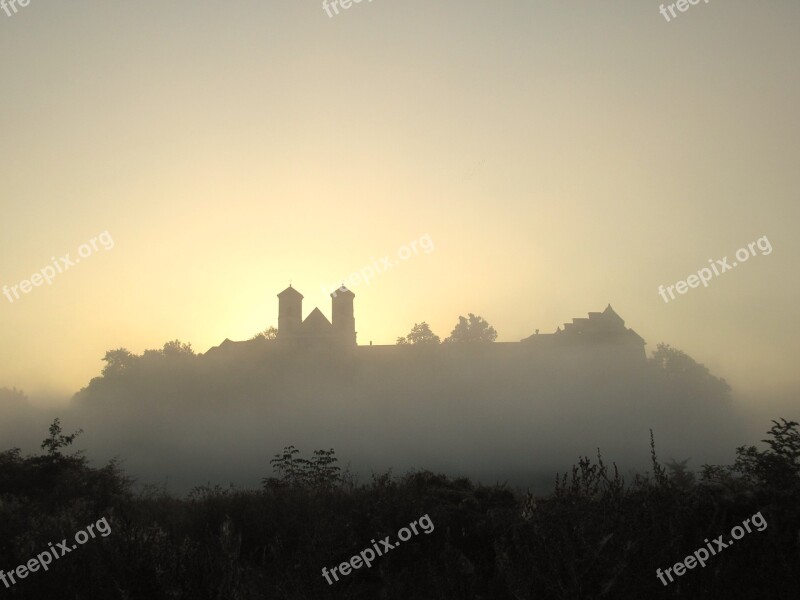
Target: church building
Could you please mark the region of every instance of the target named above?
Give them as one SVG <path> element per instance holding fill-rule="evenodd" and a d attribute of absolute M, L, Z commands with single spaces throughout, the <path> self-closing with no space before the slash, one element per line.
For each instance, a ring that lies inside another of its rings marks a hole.
<path fill-rule="evenodd" d="M 355 294 L 343 286 L 331 294 L 332 302 L 331 323 L 317 307 L 304 319 L 302 319 L 302 307 L 303 295 L 291 286 L 278 294 L 279 303 L 277 340 L 283 344 L 302 345 L 315 342 L 328 342 L 356 347 L 356 337 L 353 302 Z"/>

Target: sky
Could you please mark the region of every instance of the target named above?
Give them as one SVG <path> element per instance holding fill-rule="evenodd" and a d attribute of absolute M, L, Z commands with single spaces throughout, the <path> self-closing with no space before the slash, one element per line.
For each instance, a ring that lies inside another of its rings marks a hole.
<path fill-rule="evenodd" d="M 50 3 L 34 0 L 9 16 L 0 10 L 0 83 L 5 105 L 0 115 L 0 287 L 0 386 L 22 388 L 35 403 L 67 398 L 100 372 L 105 351 L 122 346 L 138 353 L 178 337 L 201 353 L 227 339 L 242 340 L 277 322 L 277 294 L 290 283 L 304 295 L 304 314 L 318 306 L 330 319 L 330 287 L 387 256 L 392 267 L 353 289 L 359 343 L 389 344 L 423 320 L 443 338 L 468 311 L 481 315 L 499 332 L 498 341 L 515 341 L 611 305 L 653 348 L 662 341 L 685 351 L 757 403 L 760 393 L 788 396 L 798 389 L 798 241 L 800 158 L 800 39 L 796 34 L 800 5 L 795 0 L 702 2 L 668 21 L 652 1 L 364 1 L 329 17 L 319 2 L 303 0 Z M 657 288 L 673 284 L 765 236 L 772 248 L 665 303 Z M 83 244 L 81 260 L 15 299 L 11 288 L 47 267 L 75 261 Z"/>

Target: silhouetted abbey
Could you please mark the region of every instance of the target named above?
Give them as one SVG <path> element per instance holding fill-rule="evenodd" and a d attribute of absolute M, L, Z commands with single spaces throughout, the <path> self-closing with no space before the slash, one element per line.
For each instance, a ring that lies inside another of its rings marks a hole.
<path fill-rule="evenodd" d="M 354 293 L 344 286 L 332 293 L 331 322 L 316 306 L 306 318 L 302 320 L 302 305 L 303 295 L 291 286 L 279 293 L 278 332 L 276 340 L 268 342 L 260 338 L 238 343 L 227 339 L 218 347 L 209 350 L 208 355 L 223 354 L 232 357 L 251 348 L 260 347 L 267 343 L 276 349 L 323 350 L 328 348 L 338 351 L 350 349 L 360 353 L 367 352 L 373 355 L 407 351 L 418 346 L 376 345 L 358 346 L 354 314 Z M 588 312 L 588 318 L 575 318 L 549 335 L 536 333 L 518 342 L 497 342 L 480 345 L 494 348 L 493 352 L 514 356 L 520 353 L 541 351 L 552 352 L 575 350 L 599 352 L 618 358 L 637 361 L 645 359 L 645 341 L 634 330 L 625 327 L 625 321 L 608 305 L 603 312 Z M 432 346 L 436 348 L 471 345 L 467 344 L 445 344 Z"/>

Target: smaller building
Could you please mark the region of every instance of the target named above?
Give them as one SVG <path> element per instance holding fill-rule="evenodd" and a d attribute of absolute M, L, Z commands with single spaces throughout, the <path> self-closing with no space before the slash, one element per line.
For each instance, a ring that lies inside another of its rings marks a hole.
<path fill-rule="evenodd" d="M 535 334 L 523 339 L 520 343 L 536 344 L 544 346 L 582 346 L 586 347 L 601 346 L 615 347 L 634 357 L 645 357 L 645 340 L 632 329 L 625 327 L 625 322 L 613 309 L 610 304 L 601 312 L 588 312 L 588 318 L 574 318 L 571 323 L 565 323 L 563 329 L 559 327 L 553 334 Z"/>

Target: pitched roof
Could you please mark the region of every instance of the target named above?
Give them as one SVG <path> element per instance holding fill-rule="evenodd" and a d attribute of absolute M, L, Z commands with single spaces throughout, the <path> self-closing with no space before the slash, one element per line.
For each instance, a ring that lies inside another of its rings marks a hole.
<path fill-rule="evenodd" d="M 351 291 L 343 284 L 340 288 L 335 289 L 330 295 L 332 298 L 336 298 L 340 296 L 346 296 L 348 295 L 354 298 L 355 294 Z"/>
<path fill-rule="evenodd" d="M 628 329 L 627 332 L 628 336 L 630 337 L 637 342 L 638 342 L 642 344 L 646 344 L 646 341 L 632 329 Z"/>
<path fill-rule="evenodd" d="M 603 312 L 603 316 L 618 321 L 624 325 L 624 321 L 613 309 L 609 303 L 607 307 Z"/>
<path fill-rule="evenodd" d="M 280 298 L 284 296 L 299 296 L 300 300 L 304 296 L 295 289 L 290 285 L 288 287 L 277 295 Z"/>
<path fill-rule="evenodd" d="M 316 307 L 306 318 L 301 325 L 304 331 L 323 331 L 331 328 L 331 324 L 321 311 Z"/>

